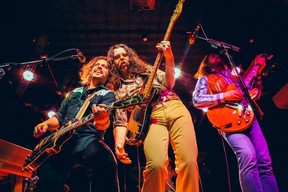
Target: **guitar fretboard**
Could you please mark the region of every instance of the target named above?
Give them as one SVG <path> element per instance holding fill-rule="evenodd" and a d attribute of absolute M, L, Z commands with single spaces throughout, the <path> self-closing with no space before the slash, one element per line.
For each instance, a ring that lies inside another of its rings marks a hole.
<path fill-rule="evenodd" d="M 158 67 L 159 69 L 160 62 L 162 59 L 163 55 L 162 51 L 159 51 L 158 53 L 151 72 L 144 89 L 143 95 L 147 98 L 150 94 L 152 90 L 153 84 L 153 82 L 155 78 Z M 171 35 L 173 27 L 174 27 L 176 21 L 179 17 L 182 11 L 183 7 L 184 0 L 179 0 L 174 11 L 172 17 L 171 15 L 170 21 L 165 34 L 163 41 L 168 41 Z"/>
<path fill-rule="evenodd" d="M 259 70 L 259 65 L 257 64 L 253 66 L 251 70 L 250 70 L 248 74 L 245 78 L 244 82 L 246 86 L 248 86 L 253 78 L 257 72 L 258 68 Z"/>
<path fill-rule="evenodd" d="M 85 124 L 90 121 L 95 117 L 93 116 L 95 115 L 91 114 L 87 116 L 86 116 L 78 121 L 75 122 L 67 125 L 67 126 L 62 128 L 57 132 L 57 136 L 61 136 L 70 131 Z"/>

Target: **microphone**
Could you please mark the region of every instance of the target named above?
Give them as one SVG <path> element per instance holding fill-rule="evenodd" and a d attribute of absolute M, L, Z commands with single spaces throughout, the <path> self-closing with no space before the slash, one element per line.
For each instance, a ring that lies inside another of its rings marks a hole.
<path fill-rule="evenodd" d="M 190 35 L 189 40 L 189 45 L 191 45 L 195 44 L 196 38 L 198 34 L 199 30 L 201 27 L 201 26 L 202 25 L 198 24 L 192 34 Z"/>
<path fill-rule="evenodd" d="M 265 55 L 265 58 L 268 60 L 270 60 L 275 56 L 272 54 L 268 55 Z"/>
<path fill-rule="evenodd" d="M 76 49 L 77 57 L 81 63 L 85 63 L 86 62 L 86 58 L 83 54 L 79 49 Z"/>
<path fill-rule="evenodd" d="M 5 72 L 1 67 L 0 69 L 0 79 L 1 79 L 5 76 Z"/>

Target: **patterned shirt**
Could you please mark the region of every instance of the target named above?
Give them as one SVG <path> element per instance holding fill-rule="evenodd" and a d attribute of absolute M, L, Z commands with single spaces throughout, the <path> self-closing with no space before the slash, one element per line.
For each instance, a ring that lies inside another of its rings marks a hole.
<path fill-rule="evenodd" d="M 142 88 L 143 82 L 145 78 L 148 78 L 147 75 L 136 75 L 134 79 L 131 79 L 127 80 L 121 79 L 121 86 L 118 90 L 114 91 L 116 98 L 117 101 L 125 99 L 130 97 L 139 95 L 140 92 Z M 118 109 L 116 111 L 115 118 L 113 123 L 114 127 L 117 126 L 127 126 L 128 118 L 133 107 L 126 107 L 128 108 Z M 153 87 L 158 89 L 162 92 L 166 94 L 175 94 L 172 90 L 168 90 L 165 86 L 165 75 L 164 71 L 160 70 L 157 70 L 156 76 L 153 82 Z"/>

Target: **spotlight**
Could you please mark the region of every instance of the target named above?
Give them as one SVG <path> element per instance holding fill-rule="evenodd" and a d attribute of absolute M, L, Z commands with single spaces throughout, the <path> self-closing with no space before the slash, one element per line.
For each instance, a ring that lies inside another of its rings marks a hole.
<path fill-rule="evenodd" d="M 148 41 L 148 37 L 147 34 L 142 34 L 142 39 L 145 43 L 146 42 Z"/>
<path fill-rule="evenodd" d="M 49 111 L 47 115 L 48 115 L 49 119 L 50 118 L 56 113 L 53 111 Z"/>
<path fill-rule="evenodd" d="M 33 80 L 34 76 L 32 72 L 28 70 L 27 70 L 23 72 L 23 78 L 28 81 L 29 81 Z"/>
<path fill-rule="evenodd" d="M 177 78 L 181 76 L 181 70 L 179 68 L 175 67 L 174 71 L 175 70 L 174 78 Z"/>
<path fill-rule="evenodd" d="M 240 67 L 236 67 L 237 72 L 238 74 L 241 73 L 241 68 Z M 238 75 L 234 72 L 236 71 L 231 71 L 231 73 L 229 73 L 233 76 L 234 76 Z"/>

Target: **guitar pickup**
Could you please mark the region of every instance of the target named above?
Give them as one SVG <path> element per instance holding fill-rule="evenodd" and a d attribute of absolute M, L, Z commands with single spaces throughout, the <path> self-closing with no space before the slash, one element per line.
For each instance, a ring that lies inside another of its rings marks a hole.
<path fill-rule="evenodd" d="M 225 104 L 226 107 L 233 109 L 236 109 L 234 110 L 238 109 L 238 104 Z"/>

